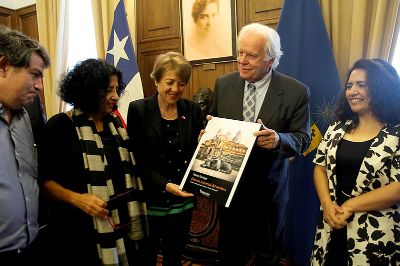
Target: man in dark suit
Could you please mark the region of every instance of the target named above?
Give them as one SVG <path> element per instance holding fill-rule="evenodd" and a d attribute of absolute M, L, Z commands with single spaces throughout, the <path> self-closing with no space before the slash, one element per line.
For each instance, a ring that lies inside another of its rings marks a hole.
<path fill-rule="evenodd" d="M 39 94 L 38 93 L 33 102 L 25 107 L 28 113 L 31 123 L 32 127 L 32 131 L 34 138 L 35 144 L 38 145 L 40 141 L 40 136 L 43 129 L 46 123 L 46 117 L 44 112 L 41 98 Z"/>
<path fill-rule="evenodd" d="M 250 259 L 257 265 L 279 265 L 286 205 L 288 198 L 288 158 L 300 154 L 307 149 L 310 143 L 309 120 L 309 90 L 305 85 L 294 79 L 279 73 L 273 69 L 278 65 L 282 53 L 280 49 L 280 39 L 278 33 L 270 27 L 257 23 L 253 23 L 243 27 L 238 36 L 238 72 L 226 74 L 215 81 L 214 98 L 211 114 L 215 116 L 246 121 L 257 122 L 263 125 L 260 131 L 256 132 L 257 138 L 255 146 L 252 151 L 230 207 L 221 209 L 220 245 L 222 253 L 222 265 L 245 265 Z"/>
<path fill-rule="evenodd" d="M 38 147 L 40 146 L 40 137 L 47 121 L 42 102 L 40 94 L 38 93 L 35 98 L 33 102 L 25 107 L 28 114 L 31 122 L 32 130 L 35 146 Z M 47 227 L 49 211 L 49 206 L 48 200 L 40 190 L 39 193 L 39 207 L 38 214 L 39 232 L 36 241 L 38 248 L 46 242 L 47 233 Z"/>

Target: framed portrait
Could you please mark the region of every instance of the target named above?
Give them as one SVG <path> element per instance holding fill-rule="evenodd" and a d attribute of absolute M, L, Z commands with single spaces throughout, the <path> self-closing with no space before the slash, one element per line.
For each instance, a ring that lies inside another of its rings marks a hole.
<path fill-rule="evenodd" d="M 236 60 L 236 15 L 235 0 L 181 0 L 181 9 L 182 19 L 181 23 L 183 36 L 183 55 L 193 64 L 230 61 Z"/>

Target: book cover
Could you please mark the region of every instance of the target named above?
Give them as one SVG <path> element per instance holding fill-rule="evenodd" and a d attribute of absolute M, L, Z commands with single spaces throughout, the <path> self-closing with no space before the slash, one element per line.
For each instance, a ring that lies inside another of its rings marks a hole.
<path fill-rule="evenodd" d="M 180 189 L 211 199 L 224 206 L 229 207 L 251 151 L 254 145 L 256 138 L 253 134 L 261 128 L 261 124 L 216 117 L 213 117 L 208 123 L 204 134 L 201 138 L 183 179 L 180 185 Z"/>

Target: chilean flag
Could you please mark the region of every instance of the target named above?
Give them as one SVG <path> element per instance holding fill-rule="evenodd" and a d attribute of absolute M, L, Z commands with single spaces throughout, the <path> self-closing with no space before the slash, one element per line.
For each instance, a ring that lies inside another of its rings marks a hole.
<path fill-rule="evenodd" d="M 106 57 L 106 61 L 121 70 L 123 74 L 123 81 L 127 84 L 125 92 L 121 95 L 116 113 L 121 118 L 124 125 L 127 117 L 128 107 L 131 101 L 143 98 L 143 89 L 134 51 L 133 43 L 131 38 L 125 10 L 124 1 L 120 0 L 114 12 L 114 20 L 112 26 Z"/>

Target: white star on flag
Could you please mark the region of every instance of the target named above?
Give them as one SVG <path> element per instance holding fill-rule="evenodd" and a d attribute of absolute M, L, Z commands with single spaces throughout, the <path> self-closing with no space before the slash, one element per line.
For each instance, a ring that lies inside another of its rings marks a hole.
<path fill-rule="evenodd" d="M 117 66 L 120 59 L 121 58 L 128 60 L 130 60 L 129 59 L 124 48 L 129 36 L 125 36 L 124 38 L 120 40 L 115 30 L 114 31 L 114 43 L 113 48 L 107 52 L 113 55 L 114 55 L 114 65 Z"/>
<path fill-rule="evenodd" d="M 140 75 L 137 64 L 132 41 L 128 25 L 125 8 L 123 0 L 120 0 L 114 12 L 114 19 L 110 35 L 106 56 L 107 62 L 117 67 L 123 74 L 122 79 L 126 86 L 125 92 L 121 96 L 118 102 L 118 108 L 115 112 L 121 119 L 123 123 L 125 123 L 130 102 L 144 97 L 143 92 Z M 121 39 L 117 36 L 121 36 Z M 126 60 L 120 60 L 121 58 Z"/>

